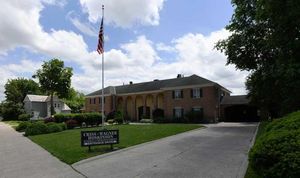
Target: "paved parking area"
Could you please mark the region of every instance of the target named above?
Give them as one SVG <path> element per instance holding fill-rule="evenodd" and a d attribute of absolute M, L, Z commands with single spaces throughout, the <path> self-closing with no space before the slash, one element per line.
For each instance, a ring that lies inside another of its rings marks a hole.
<path fill-rule="evenodd" d="M 200 129 L 169 137 L 163 139 L 140 145 L 127 149 L 121 150 L 92 158 L 73 164 L 73 167 L 85 175 L 90 178 L 103 177 L 120 177 L 124 178 L 141 177 L 159 177 L 163 178 L 172 177 L 176 177 L 180 178 L 185 177 L 218 178 L 243 178 L 247 167 L 247 154 L 249 149 L 257 127 L 257 123 L 219 123 L 217 124 L 208 124 L 205 129 Z"/>

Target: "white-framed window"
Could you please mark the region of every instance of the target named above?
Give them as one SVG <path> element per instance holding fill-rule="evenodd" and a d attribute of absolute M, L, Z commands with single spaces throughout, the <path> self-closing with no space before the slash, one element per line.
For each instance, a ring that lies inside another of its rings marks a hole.
<path fill-rule="evenodd" d="M 174 90 L 173 93 L 173 97 L 174 99 L 178 99 L 183 98 L 183 90 Z"/>
<path fill-rule="evenodd" d="M 202 89 L 200 88 L 193 88 L 191 91 L 191 97 L 194 98 L 201 98 L 202 96 Z"/>
<path fill-rule="evenodd" d="M 184 112 L 183 108 L 179 107 L 175 107 L 173 110 L 173 114 L 174 118 L 182 118 L 184 116 Z"/>
<path fill-rule="evenodd" d="M 55 102 L 54 105 L 55 109 L 57 105 L 56 104 Z"/>

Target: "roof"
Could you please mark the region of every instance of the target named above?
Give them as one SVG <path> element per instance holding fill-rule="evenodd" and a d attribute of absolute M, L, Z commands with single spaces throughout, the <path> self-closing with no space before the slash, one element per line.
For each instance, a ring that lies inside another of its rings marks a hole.
<path fill-rule="evenodd" d="M 68 105 L 64 103 L 62 110 L 66 111 L 70 111 L 71 110 Z"/>
<path fill-rule="evenodd" d="M 30 95 L 28 94 L 27 96 L 29 100 L 29 101 L 38 102 L 45 102 L 47 100 L 48 96 L 40 95 Z"/>
<path fill-rule="evenodd" d="M 226 105 L 241 104 L 249 104 L 250 100 L 247 97 L 247 95 L 237 95 L 233 96 L 224 96 L 221 102 L 221 105 Z"/>
<path fill-rule="evenodd" d="M 173 79 L 158 80 L 133 84 L 124 85 L 116 86 L 109 86 L 105 88 L 104 89 L 104 94 L 123 94 L 141 92 L 160 90 L 164 88 L 174 87 L 178 87 L 196 85 L 205 85 L 210 84 L 215 85 L 216 83 L 204 78 L 200 77 L 196 75 L 192 75 L 188 77 L 173 78 Z M 87 96 L 91 96 L 100 95 L 102 94 L 102 90 L 97 90 L 99 91 L 96 91 L 86 95 Z"/>

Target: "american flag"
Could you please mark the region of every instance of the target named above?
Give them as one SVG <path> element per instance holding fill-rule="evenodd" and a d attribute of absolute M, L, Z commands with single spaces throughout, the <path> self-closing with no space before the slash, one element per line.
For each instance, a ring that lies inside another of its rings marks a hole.
<path fill-rule="evenodd" d="M 99 33 L 98 45 L 97 48 L 97 52 L 100 54 L 104 53 L 104 39 L 103 24 L 103 17 L 102 19 Z"/>

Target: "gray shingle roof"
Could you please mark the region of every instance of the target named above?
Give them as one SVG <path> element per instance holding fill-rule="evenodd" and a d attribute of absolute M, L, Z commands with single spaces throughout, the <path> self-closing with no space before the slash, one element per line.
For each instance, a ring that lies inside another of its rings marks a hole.
<path fill-rule="evenodd" d="M 196 75 L 192 75 L 188 77 L 186 77 L 169 79 L 146 82 L 145 82 L 133 84 L 123 85 L 112 87 L 114 86 L 111 86 L 104 88 L 104 94 L 111 94 L 115 87 L 115 89 L 116 94 L 124 94 L 129 93 L 144 92 L 148 91 L 159 90 L 163 88 L 172 87 L 177 87 L 195 85 L 197 85 L 216 84 L 216 83 Z M 98 90 L 87 95 L 85 96 L 90 96 L 101 95 L 102 90 Z"/>
<path fill-rule="evenodd" d="M 250 100 L 248 99 L 246 95 L 237 95 L 235 96 L 224 96 L 221 102 L 222 105 L 240 104 L 249 104 Z"/>

